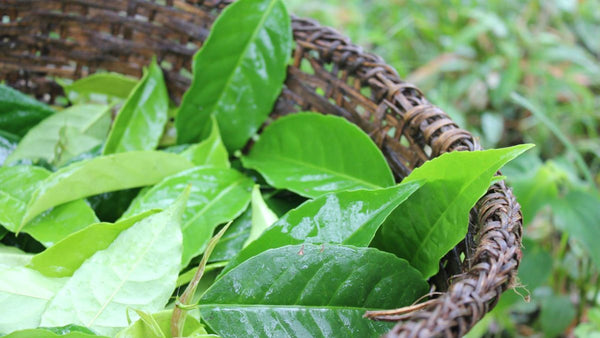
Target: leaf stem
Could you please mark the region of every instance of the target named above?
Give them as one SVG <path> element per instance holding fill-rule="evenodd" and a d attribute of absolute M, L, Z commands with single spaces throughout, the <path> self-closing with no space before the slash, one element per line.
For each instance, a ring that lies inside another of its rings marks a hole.
<path fill-rule="evenodd" d="M 219 240 L 221 238 L 232 222 L 230 221 L 210 240 L 195 274 L 191 281 L 182 295 L 176 303 L 171 320 L 171 333 L 173 337 L 181 337 L 183 329 L 185 314 L 187 310 L 185 308 L 191 300 L 204 273 L 208 260 L 211 254 Z"/>

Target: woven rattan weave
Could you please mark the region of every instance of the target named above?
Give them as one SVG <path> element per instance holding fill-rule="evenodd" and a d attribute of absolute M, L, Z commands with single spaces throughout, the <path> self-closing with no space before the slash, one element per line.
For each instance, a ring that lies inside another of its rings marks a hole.
<path fill-rule="evenodd" d="M 154 54 L 162 64 L 172 98 L 177 102 L 190 83 L 190 64 L 192 56 L 205 39 L 216 16 L 232 0 L 165 0 L 159 1 L 137 0 L 0 0 L 0 79 L 15 88 L 33 94 L 41 100 L 51 101 L 63 92 L 52 77 L 79 78 L 99 70 L 108 70 L 139 77 Z M 311 20 L 293 18 L 295 46 L 284 89 L 274 108 L 273 118 L 305 109 L 342 116 L 359 126 L 370 135 L 383 152 L 398 181 L 428 159 L 450 151 L 471 151 L 480 149 L 477 141 L 470 133 L 461 129 L 440 109 L 430 104 L 419 89 L 399 79 L 398 74 L 379 57 L 365 52 L 342 35 Z M 469 236 L 441 262 L 441 272 L 431 280 L 441 294 L 422 309 L 393 317 L 398 323 L 387 335 L 409 337 L 458 336 L 464 334 L 495 305 L 500 294 L 509 288 L 515 277 L 521 256 L 521 214 L 511 190 L 501 181 L 494 184 L 471 212 Z"/>

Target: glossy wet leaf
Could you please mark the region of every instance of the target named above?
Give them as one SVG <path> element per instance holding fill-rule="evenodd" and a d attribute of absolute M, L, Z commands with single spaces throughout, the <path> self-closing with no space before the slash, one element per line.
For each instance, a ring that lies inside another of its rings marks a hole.
<path fill-rule="evenodd" d="M 252 212 L 252 225 L 249 236 L 243 246 L 246 246 L 255 240 L 270 226 L 278 219 L 277 215 L 269 208 L 262 197 L 260 190 L 258 185 L 255 185 L 252 192 L 251 206 Z"/>
<path fill-rule="evenodd" d="M 57 337 L 66 338 L 102 338 L 106 336 L 99 336 L 95 334 L 91 331 L 84 328 L 73 325 L 68 325 L 63 327 L 47 328 L 27 329 L 14 332 L 4 337 L 5 338 L 53 338 Z"/>
<path fill-rule="evenodd" d="M 275 187 L 290 190 L 304 196 L 314 198 L 330 192 L 363 189 L 374 189 L 394 185 L 392 174 L 383 155 L 370 138 L 356 126 L 340 117 L 320 115 L 315 113 L 301 113 L 282 117 L 267 127 L 253 146 L 248 156 L 243 158 L 244 167 L 255 169 L 263 175 L 269 184 Z"/>
<path fill-rule="evenodd" d="M 22 159 L 41 160 L 56 164 L 64 163 L 73 157 L 100 145 L 104 140 L 108 132 L 111 121 L 109 106 L 97 104 L 82 104 L 69 107 L 48 117 L 30 130 L 22 139 L 16 149 L 7 159 L 7 163 L 12 163 Z"/>
<path fill-rule="evenodd" d="M 370 248 L 358 248 L 341 246 L 304 244 L 283 247 L 266 251 L 246 261 L 216 281 L 201 298 L 200 307 L 202 318 L 218 335 L 229 336 L 242 332 L 250 336 L 298 336 L 355 337 L 377 336 L 389 330 L 393 324 L 362 319 L 365 310 L 375 308 L 394 308 L 409 305 L 428 290 L 428 286 L 420 274 L 405 261 L 390 254 Z"/>
<path fill-rule="evenodd" d="M 4 165 L 5 162 L 7 157 L 15 150 L 18 144 L 18 138 L 14 137 L 11 137 L 12 135 L 5 133 L 0 132 L 0 166 Z"/>
<path fill-rule="evenodd" d="M 20 225 L 22 225 L 49 208 L 74 200 L 107 192 L 155 184 L 166 177 L 192 167 L 192 163 L 179 155 L 156 151 L 138 151 L 114 154 L 90 159 L 74 163 L 55 172 L 45 179 L 36 190 L 27 206 L 27 210 Z"/>
<path fill-rule="evenodd" d="M 212 122 L 210 135 L 200 143 L 192 145 L 183 151 L 181 155 L 185 157 L 196 165 L 203 166 L 210 166 L 222 168 L 230 168 L 229 156 L 226 148 L 221 139 L 218 124 L 214 116 L 211 116 Z"/>
<path fill-rule="evenodd" d="M 147 323 L 146 321 L 139 319 L 128 327 L 117 334 L 115 338 L 158 338 L 163 337 L 168 338 L 172 337 L 170 329 L 171 319 L 173 310 L 165 310 L 152 314 L 151 316 L 159 326 L 160 329 L 164 336 L 157 335 Z M 185 324 L 183 328 L 183 337 L 187 337 L 197 330 L 202 330 L 202 326 L 197 319 L 189 315 L 185 318 Z"/>
<path fill-rule="evenodd" d="M 552 209 L 554 213 L 557 227 L 565 232 L 582 244 L 589 254 L 596 267 L 600 267 L 600 248 L 597 244 L 597 239 L 600 238 L 600 225 L 598 221 L 600 218 L 600 197 L 597 191 L 591 192 L 575 189 L 562 198 L 561 198 L 552 203 Z"/>
<path fill-rule="evenodd" d="M 393 211 L 420 187 L 419 181 L 378 190 L 363 190 L 334 193 L 305 202 L 297 208 L 292 210 L 278 220 L 257 239 L 245 248 L 231 261 L 224 271 L 227 271 L 249 258 L 269 249 L 292 244 L 311 243 L 319 244 L 324 243 L 332 243 L 359 246 L 368 246 L 380 226 Z"/>
<path fill-rule="evenodd" d="M 116 73 L 105 72 L 107 73 L 96 73 L 77 80 L 69 84 L 60 83 L 69 101 L 75 104 L 92 100 L 97 96 L 102 96 L 106 102 L 112 98 L 122 99 L 123 100 L 127 98 L 138 82 L 135 78 Z"/>
<path fill-rule="evenodd" d="M 92 224 L 83 229 L 68 236 L 53 246 L 34 256 L 28 266 L 50 277 L 67 277 L 72 275 L 81 265 L 86 260 L 97 252 L 108 248 L 113 241 L 119 236 L 121 232 L 129 228 L 135 224 L 152 215 L 156 214 L 160 210 L 149 210 L 149 211 L 127 218 L 115 223 L 98 223 Z"/>
<path fill-rule="evenodd" d="M 19 166 L 0 168 L 0 180 L 2 184 L 0 188 L 0 223 L 10 231 L 17 232 L 26 212 L 26 207 L 36 189 L 51 173 L 47 170 L 39 167 L 19 165 Z M 84 200 L 76 200 L 58 206 L 36 217 L 24 227 L 21 231 L 29 234 L 46 246 L 50 246 L 70 234 L 98 220 L 93 211 Z"/>
<path fill-rule="evenodd" d="M 17 330 L 39 327 L 40 323 L 40 318 L 49 301 L 62 286 L 65 282 L 64 279 L 50 278 L 44 276 L 38 272 L 24 267 L 4 267 L 0 265 L 0 309 L 3 309 L 0 319 L 0 332 L 7 333 Z"/>
<path fill-rule="evenodd" d="M 158 208 L 163 208 L 173 202 L 189 184 L 192 188 L 188 204 L 183 216 L 182 227 L 184 247 L 183 251 L 182 266 L 186 266 L 192 258 L 202 253 L 211 237 L 216 226 L 234 219 L 244 211 L 250 200 L 253 181 L 233 169 L 211 168 L 197 167 L 167 178 L 138 197 L 133 201 L 129 209 L 125 212 L 124 217 L 131 216 L 143 211 Z"/>
<path fill-rule="evenodd" d="M 414 170 L 402 183 L 418 180 L 424 180 L 424 185 L 394 211 L 387 219 L 376 236 L 373 245 L 383 250 L 391 252 L 407 260 L 427 278 L 438 272 L 439 260 L 467 234 L 469 211 L 487 190 L 494 179 L 494 175 L 503 165 L 533 146 L 525 144 L 507 148 L 469 152 L 459 152 L 445 153 Z"/>
<path fill-rule="evenodd" d="M 116 239 L 104 250 L 95 253 L 83 263 L 49 303 L 42 317 L 41 326 L 58 326 L 72 323 L 85 326 L 98 333 L 108 335 L 114 335 L 122 328 L 128 326 L 126 309 L 133 308 L 150 313 L 162 310 L 173 291 L 179 270 L 179 263 L 181 259 L 182 242 L 180 226 L 182 213 L 187 200 L 187 196 L 185 192 L 174 204 L 164 211 L 145 218 L 120 233 Z"/>
<path fill-rule="evenodd" d="M 218 121 L 225 145 L 230 151 L 242 148 L 250 137 L 257 131 L 273 108 L 274 103 L 280 92 L 286 75 L 286 65 L 291 54 L 292 40 L 290 19 L 282 0 L 246 0 L 236 2 L 229 6 L 218 16 L 204 45 L 194 57 L 193 68 L 194 77 L 190 88 L 184 96 L 176 120 L 178 143 L 190 143 L 200 141 L 208 135 L 211 115 L 215 116 Z"/>
<path fill-rule="evenodd" d="M 135 87 L 120 110 L 114 122 L 103 150 L 103 154 L 109 154 L 129 151 L 144 150 L 152 150 L 156 148 L 162 135 L 167 119 L 169 99 L 162 72 L 154 58 L 143 78 Z"/>
<path fill-rule="evenodd" d="M 20 136 L 24 136 L 28 130 L 47 117 L 53 114 L 54 110 L 50 107 L 38 101 L 33 98 L 3 84 L 0 84 L 0 130 L 2 130 Z"/>

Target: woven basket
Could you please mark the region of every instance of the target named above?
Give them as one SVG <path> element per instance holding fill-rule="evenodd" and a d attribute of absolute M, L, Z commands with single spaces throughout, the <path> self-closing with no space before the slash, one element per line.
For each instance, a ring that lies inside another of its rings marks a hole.
<path fill-rule="evenodd" d="M 79 78 L 102 69 L 139 77 L 153 55 L 170 65 L 164 71 L 171 97 L 178 102 L 190 83 L 190 63 L 193 55 L 207 37 L 212 23 L 218 13 L 233 0 L 166 0 L 154 2 L 142 0 L 0 0 L 0 81 L 50 103 L 63 92 L 51 77 Z M 399 79 L 396 71 L 376 55 L 368 54 L 335 31 L 310 20 L 293 17 L 293 32 L 296 45 L 293 55 L 293 65 L 289 66 L 285 86 L 272 112 L 274 117 L 305 110 L 309 110 L 341 116 L 356 124 L 369 134 L 385 155 L 396 177 L 400 180 L 425 161 L 446 152 L 479 150 L 480 146 L 470 133 L 459 128 L 443 111 L 429 103 L 418 88 Z M 520 210 L 510 189 L 501 181 L 493 185 L 470 213 L 469 235 L 440 262 L 440 273 L 430 280 L 443 293 L 418 310 L 387 318 L 399 322 L 387 335 L 409 337 L 459 336 L 464 334 L 495 306 L 500 295 L 513 284 L 520 260 L 522 223 Z"/>

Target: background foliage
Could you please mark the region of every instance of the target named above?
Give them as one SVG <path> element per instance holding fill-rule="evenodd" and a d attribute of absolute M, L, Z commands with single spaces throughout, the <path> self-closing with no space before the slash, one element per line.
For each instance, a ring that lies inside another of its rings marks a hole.
<path fill-rule="evenodd" d="M 477 136 L 484 147 L 489 148 L 531 142 L 537 145 L 535 150 L 511 164 L 504 170 L 522 206 L 525 221 L 524 258 L 520 268 L 518 294 L 512 291 L 505 294 L 496 309 L 473 331 L 473 335 L 554 335 L 600 336 L 600 308 L 598 304 L 600 251 L 594 243 L 600 235 L 600 200 L 597 188 L 600 178 L 600 1 L 580 0 L 525 1 L 511 0 L 469 1 L 347 0 L 286 0 L 291 12 L 303 17 L 310 17 L 339 30 L 365 49 L 380 55 L 397 70 L 400 76 L 421 88 L 430 100 L 449 114 L 454 120 Z"/>

